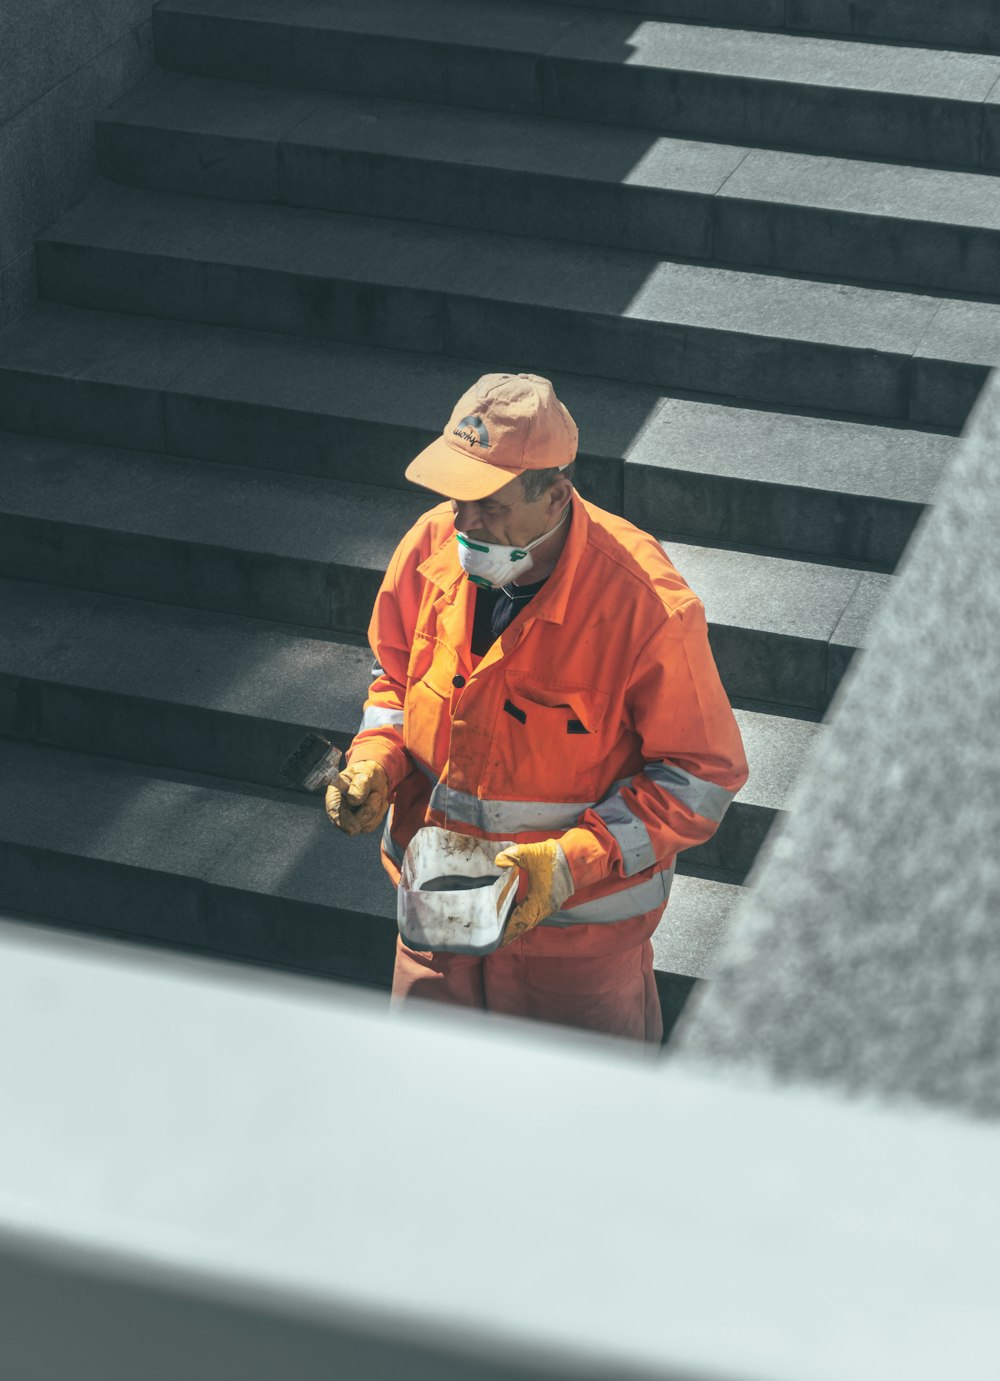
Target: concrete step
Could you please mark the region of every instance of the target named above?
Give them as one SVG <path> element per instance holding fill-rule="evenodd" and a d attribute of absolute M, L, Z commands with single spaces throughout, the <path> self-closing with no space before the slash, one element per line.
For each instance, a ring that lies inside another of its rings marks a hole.
<path fill-rule="evenodd" d="M 960 4 L 941 4 L 939 0 L 880 0 L 879 5 L 860 5 L 854 0 L 599 0 L 592 0 L 596 8 L 646 16 L 755 29 L 801 32 L 929 45 L 987 53 L 1000 51 L 1000 16 L 993 0 L 965 0 Z"/>
<path fill-rule="evenodd" d="M 82 535 L 70 542 L 61 534 L 85 510 L 112 545 L 119 516 L 129 509 L 128 531 L 187 542 L 186 530 L 169 528 L 170 514 L 200 509 L 209 523 L 217 503 L 235 515 L 299 501 L 276 498 L 275 476 L 252 481 L 243 466 L 316 475 L 328 484 L 364 480 L 388 489 L 403 487 L 406 462 L 437 433 L 455 400 L 487 364 L 41 304 L 35 313 L 0 334 L 0 426 L 26 434 L 19 442 L 8 433 L 0 445 L 7 513 L 46 526 L 28 531 L 32 579 L 43 562 L 79 559 L 93 572 Z M 955 446 L 954 438 L 932 432 L 751 409 L 720 400 L 664 398 L 660 391 L 557 373 L 553 379 L 582 430 L 578 482 L 586 497 L 645 526 L 670 531 L 689 540 L 776 548 L 892 569 Z M 78 450 L 49 437 L 242 464 L 208 471 L 155 462 L 154 457 Z M 323 486 L 287 489 L 322 504 Z M 251 535 L 237 544 L 250 550 L 261 527 L 250 517 Z M 113 547 L 101 545 L 95 553 L 101 564 L 112 561 Z M 229 483 L 240 490 L 238 506 L 225 493 Z M 213 546 L 234 545 L 214 529 Z M 192 549 L 184 559 L 204 562 Z"/>
<path fill-rule="evenodd" d="M 49 510 L 62 507 L 64 518 L 53 521 L 19 513 L 16 492 L 4 524 L 10 536 L 10 554 L 2 567 L 13 575 L 73 583 L 84 578 L 101 589 L 224 609 L 258 618 L 264 614 L 364 635 L 373 595 L 395 543 L 424 502 L 419 494 L 380 507 L 377 496 L 346 490 L 337 525 L 337 502 L 316 486 L 293 486 L 279 497 L 272 483 L 234 495 L 231 475 L 181 473 L 182 482 L 157 513 L 157 482 L 163 470 L 138 463 L 135 481 L 116 514 L 113 501 L 81 509 L 81 524 L 65 517 L 74 489 L 58 492 L 42 477 L 42 490 L 49 489 Z M 869 621 L 888 587 L 889 575 L 722 548 L 689 545 L 670 536 L 664 544 L 674 562 L 706 603 L 716 658 L 731 695 L 823 713 L 857 647 L 863 647 Z M 200 525 L 182 514 L 185 495 L 207 504 Z M 58 446 L 46 472 L 56 477 L 67 468 Z M 343 559 L 321 557 L 332 551 L 343 527 Z M 218 580 L 217 594 L 201 585 L 209 572 Z M 231 535 L 221 542 L 220 526 L 229 520 Z M 222 508 L 227 491 L 237 509 Z M 110 458 L 110 471 L 120 473 L 120 461 Z"/>
<path fill-rule="evenodd" d="M 958 444 L 955 438 L 939 433 L 678 398 L 664 398 L 625 458 L 623 512 L 639 526 L 690 541 L 784 550 L 892 570 L 902 554 L 925 505 L 929 504 Z"/>
<path fill-rule="evenodd" d="M 396 540 L 434 501 L 426 491 L 402 492 L 332 480 L 0 433 L 0 575 L 330 630 L 365 633 L 373 602 Z"/>
<path fill-rule="evenodd" d="M 692 979 L 710 979 L 714 974 L 719 957 L 733 925 L 735 911 L 743 896 L 743 888 L 736 884 L 679 874 L 674 879 L 668 906 L 653 937 L 654 963 L 657 971 Z"/>
<path fill-rule="evenodd" d="M 396 933 L 394 894 L 379 862 L 376 837 L 349 839 L 329 825 L 318 800 L 300 793 L 286 792 L 0 739 L 0 898 L 5 906 L 48 916 L 65 924 L 387 987 L 390 980 Z"/>
<path fill-rule="evenodd" d="M 84 931 L 111 934 L 158 945 L 388 988 L 395 946 L 395 896 L 379 862 L 376 837 L 348 839 L 330 826 L 315 799 L 195 775 L 145 769 L 117 761 L 0 739 L 0 906 Z M 654 937 L 654 964 L 667 1033 L 698 978 L 710 976 L 741 889 L 736 886 L 678 875 L 665 916 Z M 73 810 L 53 808 L 68 799 Z"/>
<path fill-rule="evenodd" d="M 990 99 L 1000 78 L 1000 57 L 690 24 L 611 10 L 512 0 L 429 0 L 418 7 L 405 0 L 343 0 L 335 6 L 291 0 L 163 0 L 154 13 L 154 42 L 160 65 L 198 75 L 639 126 L 666 133 L 878 158 L 996 169 L 1000 156 L 1000 104 Z"/>
<path fill-rule="evenodd" d="M 71 305 L 220 324 L 472 359 L 488 339 L 493 357 L 513 357 L 531 371 L 560 369 L 638 384 L 711 392 L 724 380 L 727 393 L 749 400 L 810 409 L 833 409 L 942 427 L 960 427 L 995 356 L 1000 332 L 1000 304 L 947 299 L 670 261 L 639 253 L 296 208 L 240 204 L 103 184 L 49 230 L 36 244 L 42 295 Z"/>
<path fill-rule="evenodd" d="M 663 544 L 691 587 L 702 597 L 710 626 L 711 643 L 720 674 L 731 696 L 824 713 L 856 650 L 864 648 L 871 622 L 889 589 L 892 576 L 741 551 L 692 546 L 668 539 Z"/>
<path fill-rule="evenodd" d="M 283 785 L 279 769 L 307 729 L 317 729 L 345 748 L 356 730 L 369 681 L 371 656 L 366 646 L 264 622 L 19 581 L 2 580 L 0 586 L 5 612 L 5 637 L 0 649 L 0 734 L 49 745 L 279 787 Z M 739 714 L 751 767 L 751 780 L 714 839 L 699 852 L 699 867 L 720 869 L 738 878 L 747 872 L 818 730 L 816 723 L 742 709 Z"/>
<path fill-rule="evenodd" d="M 457 121 L 453 107 L 298 91 L 161 72 L 127 94 L 97 122 L 99 166 L 106 178 L 150 189 L 325 209 L 629 248 L 725 263 L 975 294 L 1000 294 L 1000 179 L 990 176 L 679 140 L 629 128 L 469 110 Z"/>

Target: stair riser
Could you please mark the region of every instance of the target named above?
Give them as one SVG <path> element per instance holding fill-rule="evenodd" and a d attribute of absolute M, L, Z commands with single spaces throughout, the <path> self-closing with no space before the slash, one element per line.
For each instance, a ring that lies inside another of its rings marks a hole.
<path fill-rule="evenodd" d="M 71 685 L 5 674 L 0 675 L 0 733 L 19 740 L 271 786 L 287 786 L 280 774 L 281 766 L 309 730 L 319 731 L 345 750 L 358 726 L 355 722 L 337 729 L 322 725 L 289 724 L 274 720 Z M 331 654 L 331 676 L 336 674 L 336 654 Z"/>
<path fill-rule="evenodd" d="M 494 358 L 518 359 L 522 368 L 535 372 L 561 370 L 672 389 L 727 393 L 740 399 L 898 419 L 910 418 L 939 426 L 961 426 L 987 370 L 979 366 L 947 364 L 946 375 L 957 383 L 958 406 L 938 379 L 937 360 L 924 361 L 914 377 L 931 395 L 926 399 L 912 386 L 910 361 L 906 356 L 830 345 L 541 307 L 231 265 L 102 250 L 50 241 L 38 242 L 39 283 L 45 297 L 82 307 L 220 324 L 471 359 L 482 357 L 486 341 Z"/>
<path fill-rule="evenodd" d="M 530 53 L 492 49 L 485 55 L 460 45 L 414 41 L 388 35 L 377 36 L 289 25 L 280 20 L 245 23 L 209 16 L 153 12 L 154 47 L 159 66 L 205 76 L 355 94 L 382 94 L 398 100 L 428 101 L 515 112 L 541 113 L 542 95 L 539 58 Z"/>
<path fill-rule="evenodd" d="M 71 854 L 0 842 L 0 906 L 46 916 L 87 933 L 110 933 L 213 955 L 389 988 L 397 934 L 394 922 L 380 915 L 341 910 L 334 904 L 324 907 L 254 891 L 224 887 L 207 881 Z"/>
<path fill-rule="evenodd" d="M 714 199 L 714 257 L 721 262 L 834 278 L 973 294 L 1000 294 L 1000 234 L 994 230 L 835 212 L 723 197 Z"/>
<path fill-rule="evenodd" d="M 883 40 L 985 52 L 1000 52 L 1000 20 L 993 0 L 964 0 L 963 5 L 943 5 L 940 0 L 880 0 L 879 4 L 858 5 L 857 0 L 600 0 L 600 8 L 666 19 L 736 27 Z M 578 0 L 556 0 L 560 3 L 576 4 Z"/>
<path fill-rule="evenodd" d="M 727 625 L 709 623 L 710 643 L 719 672 L 730 698 L 801 708 L 819 713 L 824 713 L 850 659 L 850 650 L 832 648 L 825 642 Z"/>
<path fill-rule="evenodd" d="M 249 466 L 410 490 L 402 474 L 410 460 L 433 439 L 434 433 L 421 429 L 216 398 L 0 368 L 0 429 Z"/>
<path fill-rule="evenodd" d="M 542 110 L 552 116 L 646 128 L 669 134 L 840 155 L 970 167 L 979 167 L 984 116 L 982 104 L 891 94 L 687 72 L 666 72 L 622 64 L 616 66 L 559 58 L 546 60 L 542 67 Z"/>
<path fill-rule="evenodd" d="M 870 565 L 888 571 L 894 570 L 924 509 L 920 505 L 732 478 L 664 470 L 630 463 L 625 466 L 625 516 L 639 526 L 684 541 L 725 544 L 809 553 L 817 557 Z"/>
<path fill-rule="evenodd" d="M 975 294 L 1000 284 L 1000 231 L 896 219 L 728 197 L 604 183 L 283 143 L 280 148 L 258 141 L 216 138 L 108 122 L 98 125 L 99 165 L 110 180 L 162 191 L 267 202 L 542 237 L 858 281 L 938 289 Z"/>
<path fill-rule="evenodd" d="M 850 155 L 978 167 L 986 129 L 992 130 L 993 111 L 981 102 L 937 99 L 682 71 L 664 71 L 613 60 L 601 62 L 491 50 L 485 55 L 459 45 L 342 33 L 259 22 L 246 24 L 224 19 L 154 12 L 156 58 L 162 66 L 195 74 L 271 84 L 569 118 L 641 127 L 665 133 Z"/>
<path fill-rule="evenodd" d="M 780 812 L 762 807 L 744 804 L 737 801 L 730 809 L 713 837 L 690 855 L 691 862 L 699 869 L 721 869 L 742 881 L 750 870 L 762 845 Z"/>
<path fill-rule="evenodd" d="M 0 576 L 36 581 L 221 612 L 364 635 L 382 575 L 377 571 L 217 547 L 0 513 Z"/>

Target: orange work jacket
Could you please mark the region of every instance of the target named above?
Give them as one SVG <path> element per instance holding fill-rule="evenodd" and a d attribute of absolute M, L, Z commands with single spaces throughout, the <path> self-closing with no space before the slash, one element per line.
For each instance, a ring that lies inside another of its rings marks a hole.
<path fill-rule="evenodd" d="M 363 720 L 347 757 L 377 760 L 385 768 L 394 797 L 383 835 L 383 862 L 396 883 L 404 849 L 421 825 L 432 824 L 484 838 L 521 842 L 559 838 L 577 890 L 544 925 L 588 932 L 651 911 L 667 899 L 677 853 L 709 839 L 748 773 L 741 737 L 709 646 L 704 609 L 652 536 L 574 495 L 567 541 L 548 581 L 479 660 L 470 652 L 476 588 L 459 565 L 451 504 L 439 504 L 416 523 L 395 551 L 376 600 L 368 634 L 376 660 Z"/>

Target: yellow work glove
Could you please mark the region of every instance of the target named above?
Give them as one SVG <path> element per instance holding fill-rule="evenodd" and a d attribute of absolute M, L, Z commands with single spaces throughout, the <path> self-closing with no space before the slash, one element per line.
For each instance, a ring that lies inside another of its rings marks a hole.
<path fill-rule="evenodd" d="M 507 924 L 501 948 L 519 938 L 547 917 L 560 909 L 563 902 L 576 890 L 565 854 L 556 840 L 547 840 L 537 843 L 514 845 L 497 854 L 494 861 L 496 866 L 503 868 L 517 866 L 527 873 L 528 891 L 523 901 L 516 907 Z"/>
<path fill-rule="evenodd" d="M 389 785 L 386 771 L 377 761 L 357 760 L 348 764 L 326 790 L 325 799 L 326 812 L 331 821 L 347 834 L 351 836 L 376 830 L 386 815 L 389 803 Z"/>

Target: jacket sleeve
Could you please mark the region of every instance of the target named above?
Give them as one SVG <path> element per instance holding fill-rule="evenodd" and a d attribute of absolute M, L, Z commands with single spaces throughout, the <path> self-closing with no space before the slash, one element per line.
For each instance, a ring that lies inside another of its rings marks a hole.
<path fill-rule="evenodd" d="M 353 759 L 378 761 L 386 771 L 391 792 L 395 790 L 414 767 L 404 747 L 403 734 L 404 704 L 410 641 L 398 591 L 403 567 L 406 563 L 402 543 L 394 554 L 377 595 L 369 627 L 369 641 L 374 657 L 372 672 L 373 677 L 365 703 L 362 721 L 346 755 L 348 761 Z"/>
<path fill-rule="evenodd" d="M 694 598 L 666 616 L 635 659 L 626 692 L 627 725 L 640 739 L 644 769 L 611 790 L 601 802 L 586 811 L 561 840 L 578 891 L 610 877 L 628 878 L 711 838 L 736 793 L 747 779 L 748 770 L 740 733 L 711 653 L 703 605 Z"/>

